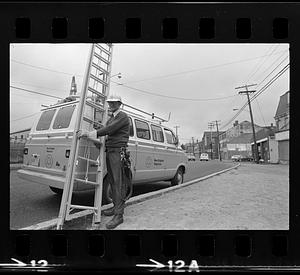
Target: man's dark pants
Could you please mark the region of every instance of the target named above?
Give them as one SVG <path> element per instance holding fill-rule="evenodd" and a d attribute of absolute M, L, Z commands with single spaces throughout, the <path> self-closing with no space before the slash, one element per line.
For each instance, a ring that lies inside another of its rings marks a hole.
<path fill-rule="evenodd" d="M 108 179 L 111 186 L 112 192 L 112 198 L 114 206 L 114 214 L 117 215 L 123 215 L 124 211 L 125 204 L 126 188 L 125 184 L 122 183 L 121 157 L 120 156 L 120 148 L 107 148 L 106 153 L 106 160 L 108 176 Z"/>

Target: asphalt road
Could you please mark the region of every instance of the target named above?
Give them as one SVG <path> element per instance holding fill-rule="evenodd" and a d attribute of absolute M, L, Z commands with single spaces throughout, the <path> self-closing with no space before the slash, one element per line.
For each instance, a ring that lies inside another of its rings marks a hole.
<path fill-rule="evenodd" d="M 61 197 L 50 190 L 48 186 L 41 185 L 17 178 L 17 170 L 10 170 L 10 229 L 16 229 L 29 226 L 41 222 L 55 218 L 57 218 L 59 210 Z M 197 178 L 205 176 L 210 174 L 230 167 L 236 163 L 229 162 L 220 162 L 216 160 L 206 162 L 194 161 L 188 163 L 187 172 L 185 175 L 184 182 Z M 134 188 L 133 196 L 161 189 L 170 187 L 170 182 L 154 182 L 156 183 L 151 183 L 135 185 Z M 93 205 L 93 191 L 85 191 L 74 194 L 72 203 L 86 205 Z"/>

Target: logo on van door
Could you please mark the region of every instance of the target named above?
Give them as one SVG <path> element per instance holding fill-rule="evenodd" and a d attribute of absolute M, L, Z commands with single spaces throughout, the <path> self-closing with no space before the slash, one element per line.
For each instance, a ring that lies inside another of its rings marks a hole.
<path fill-rule="evenodd" d="M 152 166 L 152 159 L 149 155 L 146 159 L 145 164 L 146 167 L 149 168 Z"/>
<path fill-rule="evenodd" d="M 51 168 L 53 164 L 53 159 L 51 154 L 49 154 L 46 156 L 45 163 L 45 164 L 47 168 Z"/>

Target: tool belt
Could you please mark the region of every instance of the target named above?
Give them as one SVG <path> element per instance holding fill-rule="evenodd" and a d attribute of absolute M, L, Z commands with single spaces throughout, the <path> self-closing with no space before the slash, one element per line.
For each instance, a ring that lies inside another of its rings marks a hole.
<path fill-rule="evenodd" d="M 122 175 L 122 181 L 126 186 L 126 191 L 127 189 L 125 200 L 124 198 L 125 202 L 127 200 L 131 197 L 133 191 L 132 178 L 131 163 L 130 156 L 130 152 L 126 150 L 126 147 L 122 147 L 120 150 L 121 163 Z"/>

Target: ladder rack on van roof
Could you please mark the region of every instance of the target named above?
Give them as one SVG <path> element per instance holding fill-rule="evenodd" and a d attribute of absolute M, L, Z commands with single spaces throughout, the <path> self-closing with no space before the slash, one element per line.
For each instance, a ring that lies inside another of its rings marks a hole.
<path fill-rule="evenodd" d="M 155 113 L 149 113 L 137 108 L 127 104 L 123 103 L 123 107 L 122 107 L 124 110 L 124 106 L 140 112 L 147 115 L 151 116 L 151 117 L 153 121 L 156 117 L 160 122 L 167 122 L 171 119 L 170 118 L 171 113 L 169 113 L 168 120 L 161 118 L 155 115 L 153 114 Z M 138 114 L 132 113 L 136 115 Z M 128 112 L 130 112 L 129 110 Z"/>

